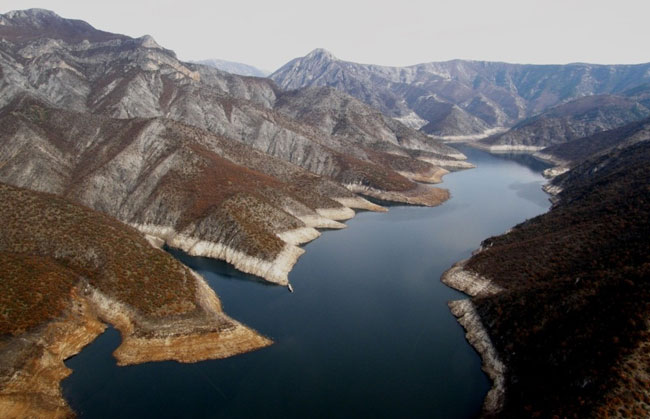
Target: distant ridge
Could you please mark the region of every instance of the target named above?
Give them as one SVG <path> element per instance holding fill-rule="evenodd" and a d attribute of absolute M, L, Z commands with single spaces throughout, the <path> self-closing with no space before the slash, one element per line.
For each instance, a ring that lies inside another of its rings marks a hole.
<path fill-rule="evenodd" d="M 496 62 L 457 60 L 419 64 L 406 67 L 393 67 L 355 63 L 341 60 L 324 49 L 316 49 L 307 55 L 292 60 L 269 76 L 284 89 L 323 86 L 329 86 L 345 92 L 395 118 L 429 134 L 442 137 L 485 135 L 497 128 L 508 128 L 551 107 L 585 96 L 608 94 L 620 94 L 650 82 L 650 63 L 631 65 L 601 65 L 580 63 L 563 65 L 527 65 Z"/>
<path fill-rule="evenodd" d="M 256 67 L 247 64 L 236 62 L 219 59 L 204 59 L 206 60 L 193 61 L 194 63 L 206 65 L 234 74 L 245 76 L 262 77 L 267 77 L 270 73 L 270 71 L 260 69 Z"/>

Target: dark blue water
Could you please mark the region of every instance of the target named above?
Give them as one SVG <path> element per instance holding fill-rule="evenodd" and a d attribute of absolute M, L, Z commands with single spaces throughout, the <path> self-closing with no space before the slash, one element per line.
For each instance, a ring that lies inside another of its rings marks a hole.
<path fill-rule="evenodd" d="M 466 342 L 463 331 L 447 308 L 446 301 L 466 297 L 440 283 L 440 274 L 458 260 L 466 257 L 488 236 L 498 234 L 528 218 L 546 211 L 550 204 L 541 189 L 543 165 L 522 156 L 496 156 L 472 149 L 462 149 L 479 168 L 446 175 L 444 184 L 451 192 L 453 198 L 438 208 L 391 207 L 388 214 L 360 212 L 343 231 L 328 231 L 309 245 L 289 277 L 296 293 L 288 293 L 286 288 L 266 285 L 220 262 L 172 253 L 203 275 L 219 295 L 227 313 L 276 341 L 270 348 L 228 359 L 188 364 L 164 362 L 118 368 L 110 353 L 119 345 L 119 333 L 110 329 L 66 364 L 75 371 L 63 384 L 64 395 L 81 417 L 375 417 L 475 417 L 490 384 L 480 369 L 480 358 Z"/>

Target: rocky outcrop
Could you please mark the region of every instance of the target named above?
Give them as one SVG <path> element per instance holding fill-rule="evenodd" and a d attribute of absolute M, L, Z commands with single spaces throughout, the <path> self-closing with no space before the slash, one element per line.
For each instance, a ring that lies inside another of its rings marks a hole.
<path fill-rule="evenodd" d="M 368 186 L 359 184 L 349 184 L 345 186 L 353 192 L 376 199 L 384 201 L 423 206 L 436 206 L 449 199 L 449 191 L 444 189 L 419 185 L 416 189 L 401 192 L 389 191 L 384 191 L 372 188 Z"/>
<path fill-rule="evenodd" d="M 492 386 L 484 400 L 483 407 L 483 414 L 496 414 L 503 406 L 505 390 L 504 385 L 504 376 L 506 368 L 500 359 L 492 341 L 470 299 L 452 301 L 448 303 L 450 310 L 465 330 L 468 342 L 474 347 L 481 357 L 482 361 L 482 368 L 492 382 Z M 455 264 L 441 275 L 441 281 L 450 287 L 474 297 L 479 296 L 483 297 L 496 294 L 504 290 L 488 279 L 466 269 L 467 259 Z"/>
<path fill-rule="evenodd" d="M 149 225 L 133 225 L 148 236 L 160 238 L 169 246 L 180 249 L 193 256 L 200 256 L 223 260 L 231 264 L 240 271 L 252 274 L 279 285 L 288 285 L 288 274 L 299 258 L 305 251 L 296 245 L 315 239 L 320 234 L 315 230 L 310 228 L 309 230 L 301 229 L 302 233 L 299 237 L 295 237 L 295 230 L 278 234 L 279 237 L 285 244 L 272 260 L 266 260 L 260 257 L 255 257 L 221 243 L 202 240 L 180 234 L 168 227 Z"/>
<path fill-rule="evenodd" d="M 471 296 L 483 296 L 492 295 L 501 292 L 503 289 L 488 279 L 476 273 L 466 269 L 467 259 L 456 263 L 441 276 L 441 281 L 448 286 Z"/>
<path fill-rule="evenodd" d="M 165 319 L 153 322 L 139 316 L 137 312 L 118 301 L 110 298 L 98 290 L 88 286 L 84 286 L 84 291 L 100 319 L 111 324 L 121 332 L 122 342 L 114 353 L 118 365 L 125 365 L 156 361 L 171 360 L 188 363 L 209 359 L 220 359 L 262 348 L 271 344 L 271 340 L 262 336 L 225 315 L 222 311 L 220 303 L 214 292 L 198 274 L 194 274 L 197 282 L 197 300 L 204 314 L 203 316 L 175 319 Z"/>
<path fill-rule="evenodd" d="M 503 144 L 496 145 L 492 145 L 486 144 L 479 142 L 474 142 L 470 145 L 476 148 L 482 149 L 492 153 L 508 153 L 513 152 L 534 153 L 538 151 L 543 149 L 544 147 L 540 146 L 522 145 L 501 145 Z"/>
<path fill-rule="evenodd" d="M 501 361 L 488 334 L 483 325 L 480 317 L 477 313 L 471 301 L 471 299 L 450 301 L 448 304 L 451 311 L 466 331 L 466 337 L 469 343 L 474 347 L 481 357 L 483 363 L 482 368 L 492 382 L 492 386 L 485 397 L 483 405 L 483 413 L 488 415 L 498 413 L 503 405 L 505 393 L 504 382 L 504 375 L 506 371 L 506 367 Z"/>
<path fill-rule="evenodd" d="M 0 365 L 2 365 L 0 380 L 0 411 L 5 418 L 48 417 L 55 418 L 73 417 L 75 415 L 64 399 L 60 387 L 60 382 L 73 372 L 64 365 L 64 360 L 74 355 L 103 332 L 106 326 L 96 318 L 90 303 L 76 287 L 71 293 L 69 306 L 60 318 L 45 325 L 39 330 L 33 331 L 8 341 L 4 340 L 0 346 Z"/>
<path fill-rule="evenodd" d="M 441 183 L 443 176 L 449 173 L 449 171 L 439 167 L 436 168 L 432 168 L 426 172 L 415 172 L 417 173 L 402 171 L 398 171 L 399 174 L 407 178 L 416 182 L 433 184 Z"/>
<path fill-rule="evenodd" d="M 370 202 L 360 197 L 356 196 L 354 197 L 347 197 L 333 198 L 338 202 L 345 206 L 362 210 L 372 211 L 377 212 L 387 212 L 388 210 L 384 207 Z"/>
<path fill-rule="evenodd" d="M 469 162 L 465 161 L 465 159 L 455 160 L 441 159 L 440 157 L 428 155 L 419 155 L 417 159 L 425 161 L 441 168 L 442 169 L 450 171 L 456 171 L 464 169 L 470 169 L 476 167 L 476 166 Z"/>

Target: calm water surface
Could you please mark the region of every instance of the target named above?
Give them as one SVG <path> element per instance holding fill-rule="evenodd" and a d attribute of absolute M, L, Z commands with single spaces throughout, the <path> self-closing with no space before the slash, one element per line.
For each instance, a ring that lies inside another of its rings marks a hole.
<path fill-rule="evenodd" d="M 235 270 L 224 263 L 171 252 L 182 261 L 202 274 L 220 297 L 226 313 L 276 341 L 270 348 L 228 359 L 188 364 L 161 362 L 118 368 L 111 354 L 120 343 L 119 333 L 111 328 L 79 354 L 65 362 L 75 372 L 62 383 L 65 397 L 81 417 L 414 417 L 474 417 L 491 383 L 480 369 L 480 358 L 465 340 L 463 331 L 448 310 L 446 302 L 466 297 L 440 283 L 440 275 L 455 262 L 466 257 L 488 236 L 499 234 L 516 224 L 549 209 L 548 197 L 540 190 L 544 181 L 540 173 L 546 166 L 522 155 L 496 156 L 469 148 L 461 148 L 479 168 L 447 175 L 443 186 L 450 189 L 453 198 L 438 208 L 391 207 L 388 214 L 362 212 L 348 222 L 345 230 L 324 232 L 320 238 L 305 246 L 306 251 L 289 276 L 295 291 L 292 295 L 283 287 L 267 285 Z"/>

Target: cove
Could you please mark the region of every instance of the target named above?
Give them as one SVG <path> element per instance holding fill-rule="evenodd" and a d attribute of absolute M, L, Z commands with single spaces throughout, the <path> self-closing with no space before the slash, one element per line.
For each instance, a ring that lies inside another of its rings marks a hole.
<path fill-rule="evenodd" d="M 437 208 L 394 206 L 386 214 L 363 212 L 347 222 L 347 230 L 326 232 L 309 245 L 289 276 L 295 291 L 292 295 L 283 287 L 268 285 L 221 262 L 188 256 L 172 250 L 172 254 L 203 275 L 219 296 L 226 313 L 276 341 L 274 346 L 228 359 L 186 364 L 166 361 L 118 368 L 110 353 L 119 345 L 119 333 L 111 328 L 65 364 L 75 371 L 62 384 L 65 397 L 80 417 L 370 417 L 475 417 L 491 384 L 480 368 L 480 358 L 466 341 L 463 330 L 447 309 L 447 301 L 466 297 L 442 284 L 439 276 L 454 263 L 469 256 L 482 240 L 549 209 L 548 196 L 540 189 L 545 181 L 540 173 L 547 166 L 525 155 L 495 155 L 463 146 L 459 147 L 478 168 L 449 174 L 442 185 L 450 190 L 453 198 Z"/>

